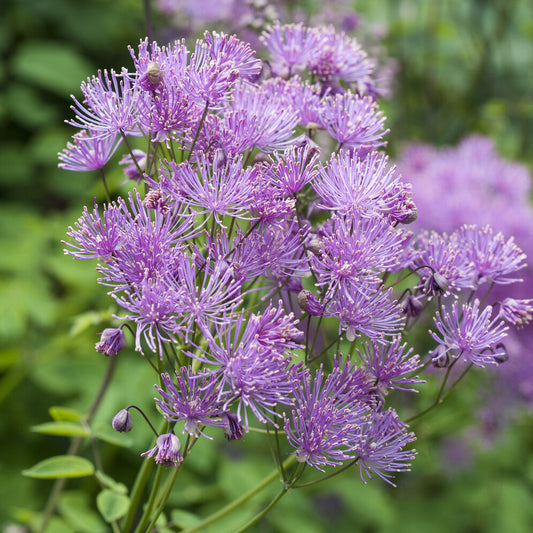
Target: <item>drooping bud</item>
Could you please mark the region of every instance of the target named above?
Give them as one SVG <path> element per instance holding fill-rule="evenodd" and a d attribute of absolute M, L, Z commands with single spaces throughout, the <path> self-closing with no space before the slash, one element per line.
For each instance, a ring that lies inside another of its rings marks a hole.
<path fill-rule="evenodd" d="M 297 302 L 300 308 L 306 312 L 311 316 L 320 316 L 323 312 L 323 307 L 320 303 L 318 299 L 314 296 L 312 292 L 304 289 L 299 292 L 297 296 Z"/>
<path fill-rule="evenodd" d="M 450 351 L 447 347 L 442 345 L 438 345 L 431 354 L 431 358 L 433 366 L 437 368 L 446 368 L 451 364 L 452 359 Z"/>
<path fill-rule="evenodd" d="M 406 316 L 411 317 L 415 317 L 419 315 L 422 311 L 424 307 L 423 303 L 419 299 L 412 295 L 408 295 L 402 302 L 402 311 Z"/>
<path fill-rule="evenodd" d="M 446 278 L 442 275 L 437 272 L 434 272 L 429 276 L 424 285 L 424 291 L 426 295 L 431 296 L 437 295 L 441 295 L 445 294 L 448 290 L 449 284 Z"/>
<path fill-rule="evenodd" d="M 224 423 L 224 429 L 225 437 L 228 441 L 239 440 L 243 438 L 244 433 L 243 427 L 238 418 L 236 414 L 230 412 L 226 412 L 221 415 Z"/>
<path fill-rule="evenodd" d="M 131 431 L 133 424 L 132 417 L 128 409 L 122 409 L 113 417 L 112 422 L 112 426 L 114 430 L 121 432 L 127 432 Z"/>
<path fill-rule="evenodd" d="M 143 180 L 147 165 L 147 156 L 144 151 L 137 149 L 132 150 L 133 158 L 131 154 L 125 154 L 118 164 L 124 167 L 123 171 L 128 180 L 135 181 L 138 185 Z"/>
<path fill-rule="evenodd" d="M 124 334 L 121 328 L 106 328 L 103 332 L 99 333 L 101 336 L 100 341 L 96 343 L 95 348 L 97 352 L 105 354 L 107 356 L 115 355 L 126 346 L 126 342 Z"/>
<path fill-rule="evenodd" d="M 505 362 L 509 359 L 509 356 L 506 348 L 504 344 L 502 343 L 498 343 L 495 348 L 494 355 L 494 359 L 496 363 L 501 364 Z"/>

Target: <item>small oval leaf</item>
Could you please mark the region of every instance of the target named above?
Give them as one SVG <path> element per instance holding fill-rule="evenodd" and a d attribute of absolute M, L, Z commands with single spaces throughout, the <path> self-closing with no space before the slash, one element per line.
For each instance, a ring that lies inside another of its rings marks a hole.
<path fill-rule="evenodd" d="M 22 474 L 28 477 L 43 479 L 66 478 L 75 478 L 88 476 L 94 474 L 94 467 L 92 463 L 86 459 L 74 456 L 57 456 L 46 459 L 38 463 L 29 469 L 23 471 Z"/>
<path fill-rule="evenodd" d="M 95 472 L 95 476 L 100 483 L 106 488 L 111 490 L 116 493 L 127 494 L 128 490 L 126 486 L 122 483 L 116 481 L 112 478 L 106 474 L 98 470 Z"/>
<path fill-rule="evenodd" d="M 49 413 L 54 421 L 61 421 L 78 422 L 82 418 L 80 413 L 78 413 L 75 409 L 59 406 L 53 406 L 49 408 Z"/>
<path fill-rule="evenodd" d="M 119 494 L 107 489 L 106 489 L 98 494 L 96 501 L 98 510 L 106 521 L 107 522 L 111 522 L 120 518 L 125 515 L 128 510 L 130 501 L 128 497 L 123 494 Z"/>
<path fill-rule="evenodd" d="M 76 436 L 89 437 L 91 434 L 89 430 L 77 423 L 64 421 L 59 421 L 55 422 L 49 422 L 30 427 L 32 431 L 37 433 L 61 436 Z"/>

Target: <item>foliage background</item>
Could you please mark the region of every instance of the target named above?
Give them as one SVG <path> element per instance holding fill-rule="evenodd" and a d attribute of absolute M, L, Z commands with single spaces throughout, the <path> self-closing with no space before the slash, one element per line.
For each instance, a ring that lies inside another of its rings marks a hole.
<path fill-rule="evenodd" d="M 62 122 L 69 117 L 70 93 L 79 94 L 79 82 L 99 69 L 131 66 L 127 44 L 135 45 L 145 33 L 141 0 L 3 0 L 0 22 L 0 181 L 2 189 L 0 211 L 0 480 L 0 525 L 25 521 L 44 506 L 52 482 L 24 478 L 20 471 L 51 455 L 66 453 L 68 440 L 31 433 L 30 426 L 49 420 L 48 407 L 59 404 L 87 411 L 108 362 L 93 350 L 96 334 L 108 325 L 113 311 L 103 289 L 95 285 L 94 265 L 63 256 L 61 240 L 84 206 L 104 197 L 97 175 L 58 171 L 56 155 L 74 132 Z M 385 25 L 389 30 L 384 42 L 388 54 L 399 61 L 395 96 L 383 103 L 390 130 L 388 151 L 396 155 L 408 141 L 418 140 L 439 145 L 454 143 L 473 131 L 493 137 L 502 155 L 533 165 L 533 5 L 527 0 L 379 0 L 352 4 L 364 17 L 364 24 Z M 419 532 L 431 527 L 432 532 L 533 532 L 533 419 L 531 406 L 523 406 L 510 427 L 490 438 L 472 429 L 480 402 L 479 389 L 488 386 L 481 375 L 474 375 L 437 413 L 416 425 L 419 455 L 411 473 L 400 476 L 396 490 L 375 481 L 363 487 L 354 471 L 304 491 L 293 491 L 255 531 L 275 532 L 308 531 Z M 205 443 L 190 456 L 192 462 L 173 499 L 186 504 L 188 510 L 203 516 L 257 481 L 271 469 L 250 435 L 246 447 Z M 114 412 L 132 402 L 151 409 L 152 381 L 138 353 L 122 354 L 112 390 L 100 410 L 94 424 L 107 427 Z M 71 484 L 59 508 L 63 518 L 50 531 L 106 531 L 92 504 L 97 488 L 90 479 Z M 131 437 L 132 451 L 112 445 L 101 446 L 104 462 L 119 480 L 129 485 L 139 462 L 137 450 L 146 449 L 147 433 L 133 431 Z M 230 531 L 262 503 L 258 498 L 217 531 Z M 113 169 L 109 180 L 116 193 L 122 177 Z M 73 503 L 86 514 L 69 515 Z M 155 26 L 162 31 L 165 21 L 155 17 Z M 305 7 L 316 11 L 319 2 L 307 2 Z"/>

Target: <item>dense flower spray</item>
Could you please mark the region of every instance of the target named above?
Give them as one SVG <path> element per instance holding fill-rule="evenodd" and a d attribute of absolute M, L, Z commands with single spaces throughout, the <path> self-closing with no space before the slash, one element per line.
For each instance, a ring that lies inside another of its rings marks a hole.
<path fill-rule="evenodd" d="M 487 227 L 465 226 L 450 234 L 426 233 L 415 237 L 404 226 L 417 218 L 410 186 L 382 152 L 387 132 L 378 103 L 373 63 L 356 40 L 327 27 L 312 28 L 275 23 L 261 36 L 270 55 L 267 69 L 248 44 L 225 34 L 206 32 L 190 52 L 181 41 L 165 47 L 143 40 L 131 53 L 135 69 L 100 73 L 83 84 L 84 101 L 75 100 L 73 125 L 82 129 L 60 157 L 72 171 L 102 167 L 120 143 L 128 152 L 122 161 L 127 178 L 138 186 L 126 196 L 85 211 L 69 231 L 65 252 L 78 259 L 97 259 L 100 279 L 119 309 L 115 317 L 134 332 L 134 347 L 157 370 L 156 405 L 166 424 L 153 447 L 142 455 L 166 467 L 181 468 L 199 438 L 241 440 L 252 430 L 267 430 L 275 435 L 274 455 L 288 491 L 310 469 L 357 469 L 362 482 L 377 476 L 391 484 L 396 473 L 408 470 L 415 453 L 411 446 L 416 437 L 388 399 L 391 389 L 412 393 L 422 381 L 416 374 L 433 362 L 436 349 L 445 365 L 442 391 L 454 365 L 499 365 L 504 359 L 504 341 L 510 326 L 519 325 L 531 315 L 530 301 L 502 303 L 498 310 L 487 289 L 515 282 L 526 258 L 512 239 Z M 421 312 L 434 319 L 432 352 L 417 355 L 402 337 Z M 116 340 L 105 333 L 97 348 L 114 355 L 123 346 L 122 327 Z M 123 412 L 114 423 L 121 432 L 131 428 L 131 421 Z M 142 524 L 157 520 L 157 510 L 147 507 Z M 124 525 L 130 527 L 136 510 L 129 509 Z M 398 281 L 409 282 L 408 294 L 397 289 Z"/>

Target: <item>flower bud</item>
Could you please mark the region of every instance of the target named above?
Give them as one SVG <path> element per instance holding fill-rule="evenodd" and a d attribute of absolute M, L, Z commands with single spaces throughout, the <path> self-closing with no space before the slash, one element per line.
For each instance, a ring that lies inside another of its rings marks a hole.
<path fill-rule="evenodd" d="M 431 358 L 433 366 L 437 368 L 447 368 L 450 364 L 452 359 L 450 351 L 447 347 L 442 345 L 438 345 L 431 354 Z"/>
<path fill-rule="evenodd" d="M 411 317 L 415 317 L 421 314 L 424 307 L 423 303 L 419 299 L 412 295 L 408 295 L 402 303 L 402 311 L 406 316 Z"/>
<path fill-rule="evenodd" d="M 494 359 L 496 363 L 501 364 L 505 362 L 509 359 L 509 356 L 506 348 L 504 344 L 502 343 L 498 343 L 495 348 L 494 355 Z"/>
<path fill-rule="evenodd" d="M 230 412 L 226 412 L 222 414 L 222 419 L 224 423 L 224 428 L 225 436 L 228 441 L 238 440 L 242 439 L 244 434 L 243 427 L 238 418 L 236 414 Z"/>
<path fill-rule="evenodd" d="M 432 296 L 437 295 L 441 295 L 445 294 L 448 290 L 449 284 L 446 278 L 442 275 L 437 272 L 430 274 L 424 285 L 424 290 L 426 295 Z"/>
<path fill-rule="evenodd" d="M 112 422 L 112 426 L 114 430 L 121 432 L 127 432 L 131 431 L 133 424 L 132 417 L 128 409 L 122 409 L 113 417 Z"/>
<path fill-rule="evenodd" d="M 312 292 L 304 289 L 299 292 L 297 296 L 297 302 L 300 308 L 306 312 L 311 316 L 320 316 L 323 311 L 323 307 L 320 303 L 318 299 L 314 296 Z"/>
<path fill-rule="evenodd" d="M 95 350 L 108 356 L 115 355 L 126 346 L 126 342 L 124 334 L 121 328 L 106 328 L 103 332 L 99 333 L 101 336 L 100 340 L 95 346 Z"/>

